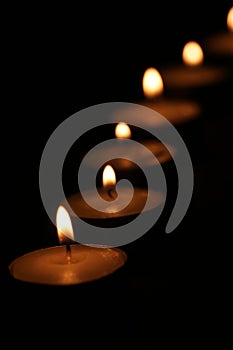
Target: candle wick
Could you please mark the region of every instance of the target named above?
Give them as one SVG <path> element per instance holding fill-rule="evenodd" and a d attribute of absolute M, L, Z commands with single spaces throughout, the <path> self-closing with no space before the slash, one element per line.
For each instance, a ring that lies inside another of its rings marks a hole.
<path fill-rule="evenodd" d="M 117 193 L 115 189 L 115 186 L 114 188 L 110 188 L 107 190 L 108 196 L 112 199 L 116 199 L 117 197 Z"/>
<path fill-rule="evenodd" d="M 71 248 L 70 244 L 66 244 L 66 255 L 67 263 L 70 264 L 71 262 Z"/>

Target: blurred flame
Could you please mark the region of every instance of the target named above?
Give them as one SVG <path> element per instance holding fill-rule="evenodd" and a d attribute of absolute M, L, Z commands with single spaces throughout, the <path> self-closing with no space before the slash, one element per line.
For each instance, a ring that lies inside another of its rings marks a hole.
<path fill-rule="evenodd" d="M 156 69 L 152 67 L 145 70 L 147 71 L 144 72 L 142 84 L 143 86 L 143 90 L 145 97 L 150 98 L 152 98 L 162 94 L 164 90 L 164 86 L 162 78 L 160 74 L 157 69 Z"/>
<path fill-rule="evenodd" d="M 129 127 L 126 123 L 122 122 L 121 122 L 119 123 L 118 123 L 115 129 L 115 134 L 117 138 L 130 138 L 131 136 L 131 131 Z"/>
<path fill-rule="evenodd" d="M 203 51 L 201 47 L 197 42 L 191 41 L 187 43 L 186 43 L 183 49 L 182 55 L 183 61 L 186 65 L 192 66 L 196 66 L 201 64 L 204 60 L 204 56 Z"/>
<path fill-rule="evenodd" d="M 227 17 L 227 26 L 229 30 L 233 32 L 233 6 L 232 6 L 229 11 Z"/>
<path fill-rule="evenodd" d="M 62 243 L 64 239 L 64 236 L 71 239 L 72 240 L 74 240 L 74 236 L 72 224 L 70 217 L 67 211 L 63 206 L 59 206 L 56 216 L 56 221 L 58 236 L 60 243 Z"/>
<path fill-rule="evenodd" d="M 116 184 L 116 176 L 113 168 L 109 165 L 108 165 L 104 168 L 102 180 L 103 181 L 103 185 L 104 187 L 111 186 L 115 186 Z"/>

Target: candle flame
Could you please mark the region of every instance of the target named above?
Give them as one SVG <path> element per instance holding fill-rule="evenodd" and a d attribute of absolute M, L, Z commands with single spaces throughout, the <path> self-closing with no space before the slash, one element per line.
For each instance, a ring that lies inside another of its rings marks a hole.
<path fill-rule="evenodd" d="M 131 131 L 129 127 L 126 123 L 122 122 L 121 122 L 119 123 L 118 123 L 115 129 L 115 134 L 117 138 L 130 138 L 131 136 Z"/>
<path fill-rule="evenodd" d="M 63 206 L 59 206 L 58 211 L 57 209 L 56 221 L 58 236 L 60 243 L 62 243 L 65 238 L 66 237 L 72 240 L 74 240 L 74 236 L 72 224 L 70 217 L 67 211 Z"/>
<path fill-rule="evenodd" d="M 108 165 L 104 168 L 102 180 L 103 182 L 103 186 L 105 187 L 112 186 L 114 187 L 116 183 L 116 176 L 113 168 L 109 165 Z"/>
<path fill-rule="evenodd" d="M 164 90 L 164 86 L 162 78 L 160 74 L 156 68 L 150 67 L 151 68 L 147 68 L 145 72 L 144 72 L 142 84 L 143 86 L 143 90 L 145 97 L 150 98 L 152 98 L 162 94 Z"/>
<path fill-rule="evenodd" d="M 204 56 L 203 51 L 201 47 L 197 42 L 191 41 L 187 43 L 186 43 L 183 49 L 182 55 L 183 61 L 186 65 L 191 66 L 196 66 L 201 64 L 204 60 Z"/>
<path fill-rule="evenodd" d="M 227 17 L 227 26 L 230 31 L 233 32 L 233 6 L 232 6 L 229 11 Z"/>

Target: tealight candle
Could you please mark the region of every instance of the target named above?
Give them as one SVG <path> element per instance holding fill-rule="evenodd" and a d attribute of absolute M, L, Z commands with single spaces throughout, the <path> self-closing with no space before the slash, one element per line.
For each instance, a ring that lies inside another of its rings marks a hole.
<path fill-rule="evenodd" d="M 190 100 L 186 99 L 170 98 L 164 96 L 164 86 L 166 86 L 163 80 L 162 76 L 157 69 L 153 67 L 149 67 L 144 73 L 142 81 L 143 92 L 146 99 L 138 102 L 141 104 L 153 109 L 165 117 L 170 122 L 175 125 L 182 124 L 195 119 L 199 117 L 201 113 L 201 108 L 199 104 L 195 101 Z M 163 125 L 158 125 L 158 122 L 155 117 L 154 120 L 147 120 L 151 127 L 158 127 L 162 127 Z"/>
<path fill-rule="evenodd" d="M 220 83 L 224 81 L 228 78 L 228 69 L 225 67 L 221 67 L 218 65 L 209 64 L 205 64 L 204 52 L 200 45 L 194 41 L 188 41 L 184 46 L 182 52 L 182 59 L 183 63 L 171 66 L 165 67 L 161 67 L 161 72 L 166 87 L 170 90 L 185 90 L 187 93 L 187 89 L 194 89 Z"/>
<path fill-rule="evenodd" d="M 106 219 L 117 219 L 121 218 L 125 219 L 138 214 L 142 211 L 147 200 L 148 194 L 148 190 L 143 188 L 134 187 L 133 197 L 129 203 L 131 188 L 125 186 L 124 191 L 121 193 L 119 201 L 117 201 L 117 195 L 115 187 L 116 183 L 116 176 L 113 167 L 108 164 L 105 167 L 103 173 L 103 187 L 98 189 L 101 196 L 105 200 L 101 207 L 101 211 L 94 208 L 100 208 L 100 204 L 98 199 L 92 190 L 86 190 L 85 195 L 85 201 L 82 195 L 85 193 L 75 193 L 67 198 L 67 200 L 75 215 L 83 219 L 100 220 L 104 219 L 106 224 Z M 164 203 L 164 196 L 158 191 L 150 189 L 150 202 L 146 209 L 149 210 L 158 207 Z M 87 203 L 92 203 L 92 206 L 91 206 Z"/>
<path fill-rule="evenodd" d="M 144 140 L 141 142 L 144 147 L 145 145 L 145 150 L 141 149 L 141 152 L 137 154 L 142 160 L 144 167 L 147 167 L 154 166 L 154 164 L 148 156 L 146 150 L 147 149 L 151 151 L 151 152 L 156 158 L 160 164 L 163 164 L 171 160 L 174 155 L 176 151 L 174 146 L 170 146 L 170 145 L 165 146 L 163 143 L 153 140 Z M 133 169 L 132 170 L 137 168 L 136 164 L 127 159 L 121 158 L 116 159 L 112 160 L 108 163 L 111 165 L 115 168 L 120 171 L 127 171 L 131 169 Z M 135 153 L 135 149 L 133 145 L 132 145 L 128 147 L 128 153 L 130 159 L 130 155 Z M 121 146 L 122 145 L 118 145 L 119 150 L 120 152 Z"/>
<path fill-rule="evenodd" d="M 139 152 L 137 149 L 138 156 L 141 160 L 141 164 L 143 164 L 143 167 L 148 166 L 152 166 L 154 165 L 148 157 L 147 152 L 145 152 L 145 149 L 149 149 L 151 153 L 155 156 L 160 164 L 164 163 L 172 158 L 175 152 L 175 148 L 168 145 L 165 146 L 164 144 L 156 140 L 153 142 L 149 140 L 143 140 L 142 145 L 146 148 L 141 148 Z M 125 122 L 121 122 L 116 125 L 115 130 L 115 135 L 118 140 L 124 139 L 126 138 L 130 138 L 132 134 L 130 127 Z M 118 159 L 110 162 L 116 167 L 122 170 L 128 170 L 131 168 L 136 168 L 136 164 L 126 159 Z M 134 145 L 130 145 L 127 150 L 127 154 L 130 160 L 136 151 Z M 122 154 L 121 149 L 123 145 L 122 145 L 120 141 L 118 145 L 119 149 L 119 154 Z"/>
<path fill-rule="evenodd" d="M 205 38 L 204 43 L 206 50 L 211 56 L 219 57 L 223 57 L 225 59 L 229 58 L 232 62 L 233 52 L 233 7 L 231 7 L 228 12 L 226 22 L 227 28 L 228 29 L 222 32 L 213 34 L 207 38 Z"/>
<path fill-rule="evenodd" d="M 78 244 L 71 244 L 73 237 L 73 229 L 70 217 L 64 206 L 59 206 L 57 213 L 57 227 L 59 239 L 63 245 L 41 249 L 28 253 L 17 258 L 9 265 L 9 269 L 12 276 L 16 279 L 25 282 L 49 285 L 73 285 L 93 281 L 99 279 L 112 273 L 124 265 L 127 259 L 126 253 L 118 248 L 96 247 Z"/>
<path fill-rule="evenodd" d="M 199 102 L 187 98 L 171 97 L 164 96 L 164 93 L 166 86 L 160 73 L 155 67 L 150 67 L 145 70 L 142 81 L 143 94 L 145 98 L 137 103 L 154 110 L 165 117 L 165 121 L 160 118 L 149 116 L 144 122 L 150 129 L 154 129 L 155 133 L 158 128 L 169 128 L 168 123 L 165 122 L 167 120 L 174 125 L 184 140 L 190 152 L 194 158 L 198 159 L 200 147 L 200 142 L 201 138 L 199 137 L 202 112 L 202 107 Z M 163 145 L 167 148 L 172 158 L 176 151 L 173 145 Z M 153 139 L 148 138 L 147 143 L 147 148 L 153 148 L 155 144 Z M 132 125 L 137 121 L 138 115 L 137 117 L 132 115 Z M 127 121 L 131 123 L 131 119 Z"/>
<path fill-rule="evenodd" d="M 109 161 L 109 165 L 121 172 L 127 172 L 138 168 L 134 162 L 130 161 L 133 157 L 136 151 L 141 161 L 141 166 L 146 167 L 154 166 L 154 164 L 148 156 L 147 150 L 149 150 L 156 158 L 159 163 L 162 164 L 169 161 L 175 153 L 175 148 L 169 145 L 165 145 L 157 140 L 144 140 L 140 143 L 145 147 L 136 150 L 135 144 L 127 145 L 127 158 L 120 158 L 114 159 Z M 116 140 L 118 140 L 118 143 L 111 147 L 110 145 L 108 148 L 108 153 L 111 154 L 117 150 L 118 154 L 123 154 L 125 146 L 120 140 L 130 138 L 132 134 L 130 126 L 123 122 L 119 122 L 115 128 L 115 132 Z M 97 151 L 93 152 L 91 156 L 88 159 L 88 165 L 91 169 L 93 167 L 95 158 L 102 158 L 106 152 L 106 148 L 102 148 Z"/>

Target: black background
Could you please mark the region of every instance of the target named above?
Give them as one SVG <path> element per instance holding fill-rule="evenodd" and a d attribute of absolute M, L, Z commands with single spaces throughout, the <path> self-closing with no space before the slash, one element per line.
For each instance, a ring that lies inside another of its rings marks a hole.
<path fill-rule="evenodd" d="M 226 13 L 232 5 L 229 1 L 202 4 L 192 3 L 162 3 L 131 5 L 108 4 L 102 7 L 90 5 L 85 8 L 59 5 L 28 8 L 19 7 L 10 12 L 9 20 L 4 30 L 6 43 L 4 72 L 6 76 L 5 90 L 8 116 L 5 129 L 8 143 L 3 149 L 8 151 L 6 164 L 3 168 L 7 179 L 6 213 L 7 221 L 6 230 L 2 232 L 1 273 L 2 303 L 6 313 L 7 330 L 15 334 L 19 330 L 18 338 L 25 346 L 31 333 L 38 342 L 64 340 L 67 345 L 75 339 L 74 345 L 80 346 L 79 338 L 88 343 L 96 332 L 95 343 L 104 345 L 105 341 L 136 344 L 140 339 L 145 346 L 156 344 L 156 333 L 160 328 L 166 331 L 169 324 L 176 324 L 177 320 L 192 320 L 197 318 L 198 330 L 189 329 L 193 340 L 205 329 L 205 322 L 220 326 L 220 318 L 228 308 L 228 298 L 231 278 L 229 241 L 231 233 L 230 215 L 232 211 L 232 172 L 231 168 L 232 150 L 232 80 L 220 88 L 204 90 L 201 100 L 205 108 L 197 134 L 197 151 L 194 155 L 195 184 L 193 198 L 186 216 L 174 233 L 165 237 L 162 232 L 167 218 L 166 214 L 156 227 L 158 233 L 155 239 L 149 234 L 133 244 L 123 248 L 128 252 L 128 261 L 125 267 L 105 279 L 88 284 L 63 288 L 32 285 L 14 280 L 9 274 L 8 266 L 11 261 L 22 254 L 57 243 L 56 238 L 48 229 L 50 222 L 40 199 L 38 178 L 40 159 L 45 144 L 53 130 L 64 120 L 77 111 L 98 103 L 117 101 L 133 102 L 142 98 L 141 81 L 144 70 L 149 66 L 172 65 L 181 59 L 181 50 L 186 41 L 195 40 L 202 43 L 209 35 L 226 30 Z M 232 69 L 231 59 L 207 57 L 219 64 L 228 65 Z"/>

